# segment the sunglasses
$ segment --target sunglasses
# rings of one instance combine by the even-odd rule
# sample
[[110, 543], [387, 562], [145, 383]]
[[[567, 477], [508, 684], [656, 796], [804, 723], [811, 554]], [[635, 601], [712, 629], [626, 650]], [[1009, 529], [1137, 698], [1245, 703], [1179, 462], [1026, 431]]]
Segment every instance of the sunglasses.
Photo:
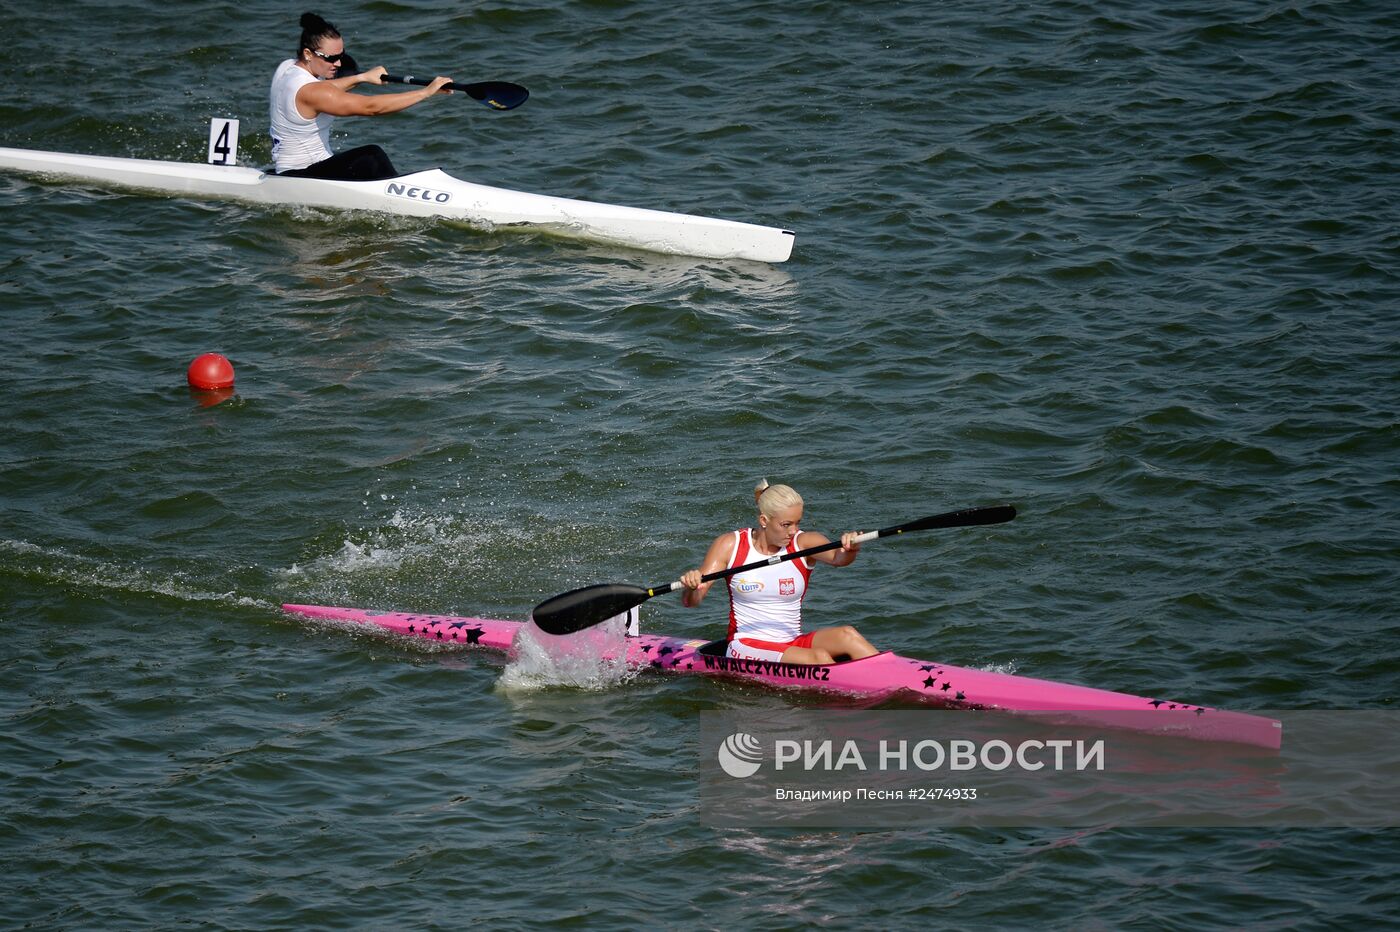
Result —
[[345, 54], [344, 50], [340, 53], [329, 55], [313, 49], [308, 49], [315, 56], [329, 63], [339, 63]]

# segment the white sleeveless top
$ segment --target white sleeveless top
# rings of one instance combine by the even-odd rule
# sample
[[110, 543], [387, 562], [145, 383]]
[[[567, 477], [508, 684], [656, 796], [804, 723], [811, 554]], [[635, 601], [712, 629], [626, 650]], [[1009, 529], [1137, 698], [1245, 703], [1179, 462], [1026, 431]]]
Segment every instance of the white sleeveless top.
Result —
[[272, 154], [277, 172], [305, 168], [332, 156], [329, 143], [330, 131], [334, 116], [322, 113], [312, 120], [305, 119], [296, 108], [296, 96], [301, 87], [319, 80], [298, 65], [295, 59], [287, 59], [279, 65], [272, 79], [270, 94], [270, 131], [273, 143]]
[[[747, 638], [786, 643], [801, 635], [801, 607], [812, 565], [805, 557], [764, 566], [728, 578], [730, 605], [729, 639]], [[735, 530], [735, 546], [728, 569], [767, 558], [752, 547], [752, 529]], [[800, 530], [785, 548], [787, 552], [796, 552]]]

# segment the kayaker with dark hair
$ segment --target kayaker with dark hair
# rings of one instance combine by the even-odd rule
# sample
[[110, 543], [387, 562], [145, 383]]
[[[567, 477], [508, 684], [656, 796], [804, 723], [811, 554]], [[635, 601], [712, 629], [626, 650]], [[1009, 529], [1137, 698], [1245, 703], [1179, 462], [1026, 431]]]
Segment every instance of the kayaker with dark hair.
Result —
[[[841, 549], [769, 565], [728, 578], [730, 609], [727, 655], [734, 658], [793, 663], [832, 663], [835, 658], [859, 659], [879, 653], [853, 626], [824, 627], [803, 635], [801, 628], [801, 608], [814, 560], [838, 567], [852, 564], [861, 548], [855, 531], [843, 533]], [[702, 582], [702, 576], [786, 552], [790, 553], [830, 542], [821, 533], [800, 531], [804, 503], [800, 495], [788, 485], [770, 485], [763, 479], [754, 490], [758, 513], [758, 527], [741, 529], [715, 538], [700, 567], [682, 575], [682, 604], [694, 608], [704, 599], [713, 582]]]
[[386, 69], [381, 65], [362, 73], [336, 77], [342, 63], [346, 58], [344, 41], [336, 28], [317, 14], [308, 12], [301, 16], [302, 33], [296, 57], [281, 62], [273, 76], [270, 93], [272, 152], [277, 174], [341, 180], [375, 180], [398, 175], [386, 153], [379, 146], [367, 145], [336, 154], [330, 148], [330, 126], [336, 116], [371, 116], [401, 111], [439, 93], [453, 93], [443, 87], [452, 79], [438, 76], [427, 87], [399, 93], [365, 96], [347, 92], [360, 84], [380, 85]]

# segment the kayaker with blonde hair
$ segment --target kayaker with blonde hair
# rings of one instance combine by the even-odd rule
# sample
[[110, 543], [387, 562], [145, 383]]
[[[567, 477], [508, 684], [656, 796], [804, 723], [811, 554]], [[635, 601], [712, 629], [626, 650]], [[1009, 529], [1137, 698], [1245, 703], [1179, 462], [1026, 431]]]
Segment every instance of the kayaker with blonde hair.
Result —
[[[858, 659], [879, 653], [854, 627], [846, 625], [822, 628], [803, 634], [801, 628], [801, 606], [815, 561], [842, 567], [854, 562], [861, 544], [854, 539], [860, 532], [850, 531], [842, 535], [840, 549], [761, 567], [727, 578], [730, 601], [727, 655], [732, 658], [795, 663], [831, 663], [838, 659]], [[756, 528], [745, 528], [718, 536], [709, 548], [701, 566], [682, 575], [682, 604], [697, 608], [714, 583], [701, 581], [703, 576], [787, 552], [794, 552], [830, 542], [821, 533], [800, 531], [804, 501], [789, 485], [769, 484], [765, 478], [753, 489], [758, 511]]]

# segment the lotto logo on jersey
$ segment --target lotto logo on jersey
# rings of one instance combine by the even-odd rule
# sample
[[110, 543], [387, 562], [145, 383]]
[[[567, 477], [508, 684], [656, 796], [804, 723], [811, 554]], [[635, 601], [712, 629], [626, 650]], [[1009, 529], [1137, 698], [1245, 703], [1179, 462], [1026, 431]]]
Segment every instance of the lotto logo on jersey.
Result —
[[736, 591], [746, 593], [753, 593], [763, 591], [764, 585], [762, 581], [757, 579], [748, 579], [740, 577], [735, 577], [733, 584]]
[[795, 578], [780, 578], [779, 583], [779, 595], [786, 596], [794, 595], [796, 591]]

